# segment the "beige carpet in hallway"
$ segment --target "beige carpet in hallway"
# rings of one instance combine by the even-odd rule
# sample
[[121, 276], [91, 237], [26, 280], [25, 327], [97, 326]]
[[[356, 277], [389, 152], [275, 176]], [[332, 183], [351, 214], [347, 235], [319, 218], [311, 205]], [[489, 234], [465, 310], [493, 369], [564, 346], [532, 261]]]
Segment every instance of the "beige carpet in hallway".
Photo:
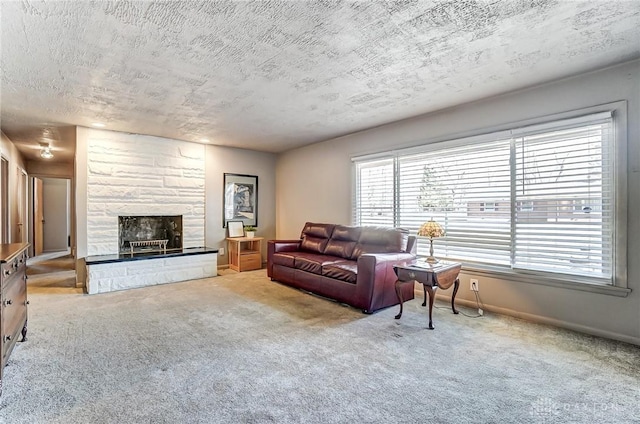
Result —
[[82, 289], [76, 289], [76, 282], [75, 261], [72, 255], [67, 252], [55, 252], [28, 259], [27, 265], [28, 287], [29, 294], [44, 293], [63, 292], [70, 289], [75, 292], [82, 293]]

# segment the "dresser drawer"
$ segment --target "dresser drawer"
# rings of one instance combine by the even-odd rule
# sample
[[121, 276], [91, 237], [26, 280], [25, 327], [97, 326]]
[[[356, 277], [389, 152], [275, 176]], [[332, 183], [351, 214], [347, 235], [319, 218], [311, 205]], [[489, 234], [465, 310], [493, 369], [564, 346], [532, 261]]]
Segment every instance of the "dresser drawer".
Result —
[[27, 309], [27, 303], [26, 283], [24, 279], [24, 274], [16, 275], [16, 278], [6, 285], [1, 296], [2, 320], [3, 332], [5, 335], [14, 333], [18, 327], [21, 329]]
[[15, 274], [16, 279], [12, 277], [10, 282], [4, 287], [0, 304], [2, 319], [2, 338], [0, 341], [2, 344], [2, 367], [5, 364], [25, 324], [27, 317], [27, 301], [25, 273]]
[[15, 276], [26, 270], [26, 264], [27, 256], [26, 252], [23, 252], [11, 260], [1, 264], [2, 266], [0, 271], [1, 273], [0, 279], [2, 280], [4, 286], [10, 282], [13, 278]]
[[16, 271], [12, 272], [7, 276], [2, 279], [2, 291], [4, 292], [9, 286], [14, 284], [17, 282], [21, 283], [24, 279], [26, 271], [23, 267], [19, 267]]

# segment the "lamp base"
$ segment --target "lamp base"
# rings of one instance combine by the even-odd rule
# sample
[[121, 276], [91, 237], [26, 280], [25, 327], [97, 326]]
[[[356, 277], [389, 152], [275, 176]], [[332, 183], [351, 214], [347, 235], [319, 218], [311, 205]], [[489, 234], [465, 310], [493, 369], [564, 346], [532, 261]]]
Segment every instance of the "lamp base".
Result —
[[433, 241], [433, 237], [430, 237], [430, 246], [429, 257], [427, 257], [426, 262], [432, 265], [437, 263], [440, 261], [434, 257]]

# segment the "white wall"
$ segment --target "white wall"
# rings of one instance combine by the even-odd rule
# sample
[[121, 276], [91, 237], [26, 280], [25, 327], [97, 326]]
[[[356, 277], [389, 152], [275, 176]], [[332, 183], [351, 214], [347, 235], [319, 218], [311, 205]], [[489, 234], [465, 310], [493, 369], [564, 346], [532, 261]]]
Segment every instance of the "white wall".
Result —
[[[263, 245], [263, 261], [266, 260], [266, 240], [275, 238], [276, 231], [275, 218], [275, 177], [276, 155], [272, 154], [240, 149], [217, 146], [206, 146], [206, 242], [208, 247], [218, 248], [222, 247], [226, 248], [226, 229], [222, 227], [223, 187], [223, 173], [258, 175], [258, 222], [256, 236], [265, 238]], [[228, 255], [225, 249], [225, 255], [219, 258], [219, 264], [228, 264]]]
[[[195, 235], [190, 241], [185, 240], [186, 245], [204, 246], [215, 248], [226, 247], [226, 231], [222, 225], [223, 173], [258, 175], [258, 226], [257, 235], [267, 239], [275, 237], [275, 177], [276, 155], [248, 150], [216, 146], [208, 146], [161, 138], [78, 127], [76, 150], [76, 203], [78, 251], [78, 258], [101, 253], [117, 253], [117, 214], [146, 214], [156, 213], [158, 207], [172, 215], [190, 211], [197, 213], [197, 219], [193, 221], [191, 227]], [[184, 158], [165, 159], [167, 167], [155, 167], [151, 176], [142, 176], [130, 166], [138, 161], [149, 160], [152, 151], [155, 156], [167, 146], [182, 146], [180, 151], [185, 155], [187, 146], [191, 152]], [[124, 159], [120, 153], [111, 159], [106, 159], [114, 142], [121, 151], [137, 151], [136, 155]], [[160, 182], [178, 185], [178, 181], [183, 181], [182, 187], [159, 187]], [[161, 195], [157, 202], [148, 200], [152, 191]], [[229, 261], [226, 252], [217, 262], [224, 265]], [[106, 236], [106, 244], [96, 238]], [[81, 261], [77, 269], [82, 270], [84, 265]], [[149, 163], [141, 163], [145, 170]], [[94, 226], [90, 221], [97, 221], [98, 226]]]
[[78, 235], [86, 235], [86, 240], [78, 242], [78, 251], [88, 255], [118, 254], [118, 215], [183, 215], [183, 247], [202, 247], [205, 243], [204, 219], [205, 215], [205, 172], [204, 145], [149, 136], [83, 128], [78, 130], [76, 156], [78, 195], [83, 198], [78, 200]]
[[66, 250], [68, 246], [68, 237], [70, 236], [69, 215], [69, 196], [70, 180], [54, 178], [43, 178], [43, 213], [44, 217], [43, 244], [43, 250], [46, 252]]
[[115, 291], [183, 281], [213, 277], [217, 275], [217, 257], [216, 253], [155, 258], [139, 261], [129, 261], [110, 263], [93, 263], [86, 266], [87, 278], [87, 294], [105, 293]]
[[[640, 233], [640, 80], [640, 61], [633, 61], [619, 66], [468, 104], [361, 132], [287, 152], [279, 156], [276, 169], [277, 199], [276, 208], [277, 238], [298, 237], [305, 220], [349, 224], [351, 220], [351, 200], [352, 170], [350, 158], [359, 155], [482, 133], [504, 128], [511, 123], [621, 100], [628, 100], [628, 235]], [[464, 273], [459, 298], [473, 300], [468, 288], [468, 278], [481, 278], [481, 297], [489, 309], [576, 329], [583, 331], [640, 344], [640, 238], [629, 236], [628, 241], [628, 285], [633, 291], [626, 297], [620, 297], [481, 276]]]
[[88, 172], [87, 165], [87, 140], [92, 130], [82, 127], [77, 127], [76, 132], [76, 152], [74, 166], [75, 183], [73, 196], [74, 200], [75, 208], [74, 212], [76, 225], [76, 258], [77, 286], [84, 284], [85, 278], [84, 271], [85, 267], [83, 258], [87, 256], [88, 249], [87, 242], [87, 194], [88, 190], [87, 185], [87, 176]]

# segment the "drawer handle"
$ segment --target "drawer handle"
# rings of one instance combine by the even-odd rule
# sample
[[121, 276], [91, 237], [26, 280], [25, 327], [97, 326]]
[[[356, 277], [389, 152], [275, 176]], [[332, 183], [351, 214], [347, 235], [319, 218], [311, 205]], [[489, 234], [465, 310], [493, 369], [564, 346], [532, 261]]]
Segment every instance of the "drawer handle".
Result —
[[10, 335], [8, 335], [4, 337], [4, 342], [7, 342], [12, 340], [12, 336]]
[[7, 276], [11, 275], [11, 273], [12, 273], [10, 269], [5, 269], [4, 271], [4, 275]]
[[5, 306], [12, 305], [12, 300], [10, 299], [8, 299], [4, 301]]

